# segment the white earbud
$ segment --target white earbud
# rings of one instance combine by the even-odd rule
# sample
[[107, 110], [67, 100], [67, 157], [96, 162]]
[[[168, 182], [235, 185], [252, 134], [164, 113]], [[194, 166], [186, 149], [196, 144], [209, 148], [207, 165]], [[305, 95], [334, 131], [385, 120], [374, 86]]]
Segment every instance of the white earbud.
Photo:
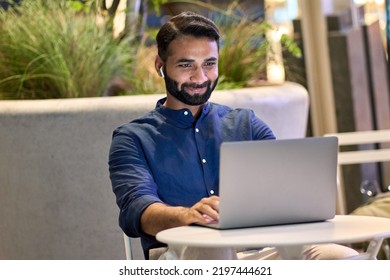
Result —
[[163, 78], [165, 78], [163, 70], [163, 69], [162, 65], [159, 70], [162, 77]]

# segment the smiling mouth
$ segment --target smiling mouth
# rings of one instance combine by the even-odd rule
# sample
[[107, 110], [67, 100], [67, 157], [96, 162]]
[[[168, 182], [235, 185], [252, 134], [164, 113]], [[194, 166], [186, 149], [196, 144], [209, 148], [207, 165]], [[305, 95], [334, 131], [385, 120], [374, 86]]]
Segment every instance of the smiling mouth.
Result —
[[198, 87], [189, 86], [184, 88], [187, 89], [185, 90], [193, 93], [203, 93], [205, 92], [207, 88], [206, 86], [200, 87], [196, 86]]
[[207, 86], [208, 88], [209, 82], [207, 81], [202, 84], [198, 84], [194, 83], [183, 84], [185, 90], [191, 92], [191, 93], [200, 94], [205, 93], [207, 90]]

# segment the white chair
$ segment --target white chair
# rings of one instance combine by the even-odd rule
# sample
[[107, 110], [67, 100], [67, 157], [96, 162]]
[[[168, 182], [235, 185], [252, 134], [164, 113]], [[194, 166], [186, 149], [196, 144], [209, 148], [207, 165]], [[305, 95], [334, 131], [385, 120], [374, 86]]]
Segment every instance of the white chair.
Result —
[[[337, 203], [337, 208], [336, 210], [338, 214], [346, 214], [345, 197], [345, 189], [343, 181], [342, 171], [341, 167], [344, 165], [369, 163], [378, 162], [390, 162], [390, 129], [388, 130], [379, 130], [355, 132], [351, 132], [328, 134], [324, 136], [336, 136], [339, 141], [339, 147], [351, 145], [372, 144], [378, 144], [376, 149], [369, 150], [347, 151], [339, 151], [338, 156], [338, 180]], [[381, 249], [384, 239], [378, 240], [371, 240], [365, 252], [358, 257], [361, 259], [375, 259]], [[386, 165], [385, 171], [390, 177], [390, 165]], [[389, 255], [388, 248], [387, 249], [387, 256]]]
[[342, 165], [367, 163], [374, 162], [390, 162], [390, 129], [388, 130], [381, 130], [350, 132], [327, 134], [324, 136], [336, 136], [339, 141], [339, 147], [351, 145], [372, 144], [380, 144], [377, 149], [371, 150], [348, 151], [344, 152], [339, 150], [338, 159], [338, 180], [337, 203], [337, 214], [346, 214], [345, 197], [345, 189], [343, 183], [343, 178], [341, 170]]
[[123, 233], [125, 248], [126, 261], [127, 260], [133, 260], [133, 254], [132, 250], [131, 241], [130, 237], [129, 237], [124, 233]]
[[132, 238], [128, 237], [124, 232], [123, 235], [125, 248], [125, 252], [126, 260], [142, 260], [144, 259], [143, 254], [142, 247], [140, 242], [140, 238]]

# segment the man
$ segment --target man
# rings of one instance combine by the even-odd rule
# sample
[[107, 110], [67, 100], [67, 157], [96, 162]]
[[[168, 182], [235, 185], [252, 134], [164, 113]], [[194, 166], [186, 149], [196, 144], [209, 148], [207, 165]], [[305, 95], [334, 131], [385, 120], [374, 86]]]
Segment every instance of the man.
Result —
[[[124, 232], [129, 236], [136, 237], [140, 236], [146, 260], [155, 248], [166, 247], [154, 238], [157, 233], [165, 229], [195, 223], [207, 223], [218, 219], [219, 200], [218, 193], [220, 144], [225, 141], [233, 141], [275, 139], [271, 129], [250, 110], [229, 108], [225, 106], [208, 102], [209, 97], [217, 84], [218, 74], [219, 30], [211, 20], [191, 12], [185, 12], [170, 19], [160, 30], [157, 36], [158, 55], [155, 60], [155, 70], [165, 79], [167, 97], [158, 101], [155, 109], [145, 115], [122, 126], [114, 131], [109, 160], [110, 176], [120, 210], [119, 223]], [[194, 248], [178, 248], [177, 251], [163, 254], [162, 258], [168, 258], [170, 253], [192, 258], [236, 258], [236, 254], [211, 249], [204, 255], [205, 250]]]

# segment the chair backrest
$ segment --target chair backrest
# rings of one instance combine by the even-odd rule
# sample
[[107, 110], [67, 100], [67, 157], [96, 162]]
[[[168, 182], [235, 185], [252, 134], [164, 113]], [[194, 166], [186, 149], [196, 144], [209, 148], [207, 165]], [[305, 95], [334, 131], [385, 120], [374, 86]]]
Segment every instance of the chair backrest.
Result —
[[390, 129], [388, 130], [382, 130], [351, 132], [328, 134], [324, 136], [336, 136], [339, 140], [339, 147], [352, 145], [373, 144], [379, 144], [377, 149], [369, 150], [347, 151], [343, 151], [339, 150], [338, 159], [338, 183], [337, 214], [346, 214], [345, 195], [345, 189], [343, 183], [341, 168], [342, 165], [358, 164], [374, 162], [390, 162]]

